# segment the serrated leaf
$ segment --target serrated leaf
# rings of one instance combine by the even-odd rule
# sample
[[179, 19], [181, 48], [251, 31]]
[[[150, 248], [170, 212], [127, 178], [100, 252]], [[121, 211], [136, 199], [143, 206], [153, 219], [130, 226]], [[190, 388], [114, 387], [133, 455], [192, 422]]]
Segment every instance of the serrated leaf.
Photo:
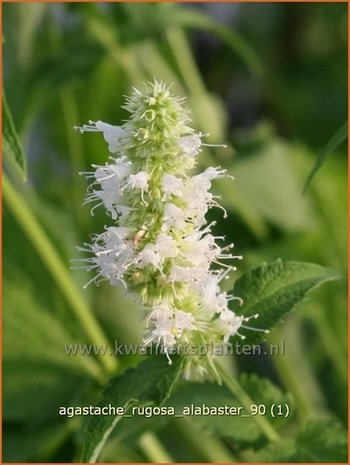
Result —
[[312, 420], [307, 423], [294, 440], [280, 441], [274, 444], [271, 444], [258, 453], [258, 460], [262, 462], [281, 462], [326, 463], [347, 463], [347, 434], [343, 427], [335, 420]]
[[343, 142], [347, 139], [348, 135], [348, 122], [346, 121], [336, 132], [327, 143], [323, 149], [319, 153], [309, 174], [305, 183], [303, 192], [305, 193], [315, 175], [322, 166], [329, 155]]
[[2, 102], [2, 115], [3, 119], [2, 128], [2, 148], [5, 155], [22, 175], [23, 180], [27, 179], [26, 178], [26, 163], [21, 144], [14, 125], [12, 117], [6, 99], [4, 92], [3, 91]]
[[[242, 298], [244, 303], [241, 309], [236, 308], [236, 312], [246, 316], [259, 315], [255, 323], [250, 322], [250, 326], [268, 330], [270, 329], [277, 323], [299, 303], [303, 300], [309, 291], [324, 282], [336, 279], [338, 276], [334, 271], [316, 264], [301, 262], [284, 262], [280, 259], [268, 264], [264, 264], [256, 268], [252, 269], [240, 277], [236, 282], [233, 289], [233, 294]], [[245, 334], [246, 338], [244, 343], [257, 341], [264, 333], [245, 330]]]
[[[252, 447], [256, 446], [265, 440], [264, 436], [258, 424], [250, 417], [243, 417], [242, 414], [237, 416], [231, 415], [201, 415], [185, 416], [188, 421], [201, 431], [221, 436], [234, 442], [235, 445]], [[229, 390], [224, 386], [220, 386], [213, 383], [186, 383], [168, 400], [167, 405], [176, 407], [176, 413], [181, 413], [183, 408], [192, 404], [195, 406], [220, 407], [240, 407], [242, 406], [239, 400], [234, 398]], [[270, 417], [270, 409], [273, 404], [288, 404], [291, 410], [291, 414], [287, 419], [281, 416], [271, 419], [275, 426], [281, 427], [292, 417], [293, 411], [293, 401], [290, 395], [283, 392], [269, 380], [256, 375], [244, 374], [240, 376], [239, 382], [242, 387], [250, 397], [254, 404], [266, 406], [266, 416]], [[242, 413], [249, 415], [252, 413], [243, 409]]]
[[[173, 364], [169, 365], [165, 356], [157, 356], [149, 358], [140, 364], [135, 368], [129, 369], [122, 375], [112, 378], [104, 390], [102, 401], [97, 404], [97, 407], [102, 407], [110, 404], [116, 407], [123, 407], [125, 411], [134, 405], [140, 405], [151, 402], [158, 404], [162, 404], [168, 397], [180, 373], [182, 366], [182, 359], [173, 358]], [[82, 454], [82, 462], [95, 463], [109, 436], [118, 423], [122, 420], [122, 416], [92, 416], [88, 424]]]

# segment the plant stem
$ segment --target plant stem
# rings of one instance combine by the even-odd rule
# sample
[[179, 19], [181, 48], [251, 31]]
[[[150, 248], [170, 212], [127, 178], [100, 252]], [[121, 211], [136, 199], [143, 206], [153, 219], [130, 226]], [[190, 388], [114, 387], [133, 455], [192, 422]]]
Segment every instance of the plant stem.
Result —
[[154, 434], [149, 432], [144, 432], [141, 436], [138, 443], [143, 452], [148, 460], [152, 463], [174, 463], [174, 461], [167, 452]]
[[[72, 85], [68, 83], [62, 89], [59, 94], [65, 131], [72, 172], [75, 176], [84, 165], [84, 152], [82, 139], [76, 136], [73, 126], [79, 123], [79, 116], [78, 107], [76, 102]], [[51, 13], [49, 24], [48, 36], [51, 43], [52, 52], [54, 56], [59, 56], [65, 53], [62, 35]], [[82, 214], [82, 210], [80, 206], [85, 194], [84, 189], [81, 184], [72, 181], [72, 188], [75, 211], [75, 217], [79, 226], [87, 224], [86, 215]]]
[[[180, 28], [172, 27], [166, 31], [167, 40], [183, 80], [187, 87], [191, 98], [192, 107], [199, 125], [203, 132], [210, 135], [209, 140], [217, 141], [224, 140], [224, 126], [221, 120], [221, 115], [211, 97], [208, 93], [194, 58], [185, 34]], [[207, 114], [212, 115], [216, 115], [216, 118], [208, 118]]]
[[180, 28], [172, 27], [166, 31], [168, 42], [176, 60], [179, 70], [185, 81], [191, 94], [194, 95], [206, 95], [206, 89], [190, 49], [184, 33]]
[[[273, 332], [269, 337], [270, 342], [278, 343], [282, 337], [289, 351], [282, 356], [277, 356], [273, 358], [274, 364], [280, 376], [285, 387], [287, 387], [293, 395], [295, 399], [299, 418], [304, 421], [317, 414], [327, 412], [325, 400], [316, 380], [313, 372], [307, 362], [306, 352], [300, 338], [300, 329], [298, 325], [297, 317], [289, 320], [288, 328], [283, 328], [279, 334]], [[303, 380], [302, 384], [299, 380]]]
[[[221, 377], [227, 387], [231, 392], [240, 402], [245, 409], [249, 412], [251, 407], [254, 403], [254, 402], [238, 383], [237, 379], [233, 377], [224, 370], [222, 366], [218, 365], [217, 368], [219, 373]], [[280, 439], [278, 432], [274, 428], [264, 416], [259, 415], [255, 415], [251, 417], [257, 424], [260, 428], [269, 441], [275, 441]]]
[[191, 448], [202, 460], [208, 461], [211, 463], [233, 463], [237, 461], [230, 451], [225, 447], [219, 439], [210, 436], [203, 433], [199, 434], [197, 430], [193, 428], [186, 418], [175, 418], [172, 422], [172, 424], [181, 437]]
[[[75, 316], [80, 323], [85, 333], [93, 344], [100, 346], [108, 346], [108, 341], [90, 309], [78, 290], [75, 285], [72, 277], [67, 271], [66, 266], [58, 254], [50, 240], [26, 203], [22, 195], [16, 192], [9, 179], [3, 174], [3, 198], [9, 209], [31, 242], [33, 246], [47, 268], [69, 304]], [[115, 371], [117, 367], [117, 361], [116, 357], [99, 355], [101, 364], [108, 373]]]
[[97, 16], [89, 16], [86, 20], [87, 29], [93, 37], [96, 40], [101, 44], [110, 56], [130, 78], [131, 82], [137, 84], [141, 84], [145, 79], [145, 77], [138, 62], [129, 49], [125, 46], [120, 45], [115, 29], [107, 22], [102, 20]]
[[[73, 90], [68, 86], [60, 91], [60, 99], [66, 134], [68, 149], [70, 155], [71, 167], [72, 172], [75, 176], [84, 165], [84, 156], [81, 138], [74, 134], [73, 125], [79, 122], [78, 110]], [[85, 195], [85, 189], [81, 187], [80, 183], [72, 181], [75, 214], [78, 220], [78, 224], [82, 225], [87, 223], [87, 216], [82, 214], [81, 203]]]

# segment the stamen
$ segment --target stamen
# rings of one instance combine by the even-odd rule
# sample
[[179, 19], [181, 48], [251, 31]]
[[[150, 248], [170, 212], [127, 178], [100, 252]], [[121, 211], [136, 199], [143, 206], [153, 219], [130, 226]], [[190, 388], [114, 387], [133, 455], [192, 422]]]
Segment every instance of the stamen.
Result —
[[83, 286], [83, 289], [86, 289], [92, 282], [96, 281], [98, 277], [102, 275], [102, 271], [99, 273], [89, 281]]
[[207, 205], [211, 207], [213, 207], [219, 208], [219, 209], [223, 210], [224, 214], [224, 218], [227, 218], [228, 216], [226, 209], [217, 202], [215, 200], [211, 200], [211, 203]]
[[244, 301], [243, 300], [243, 299], [237, 296], [234, 296], [230, 295], [227, 297], [227, 301], [232, 301], [236, 300], [239, 301], [239, 305], [242, 306]]
[[167, 348], [165, 348], [164, 351], [168, 360], [168, 365], [172, 365], [173, 362], [172, 361], [167, 351]]
[[225, 144], [211, 144], [201, 143], [202, 146], [213, 147], [219, 147], [226, 148], [229, 146]]
[[100, 132], [102, 131], [95, 126], [96, 123], [90, 120], [89, 123], [89, 125], [83, 125], [82, 127], [76, 126], [73, 127], [74, 130], [78, 131], [82, 134], [85, 132]]
[[257, 328], [256, 328], [242, 324], [241, 327], [249, 330], [255, 331], [262, 332], [266, 334], [267, 334], [271, 331], [265, 329]]

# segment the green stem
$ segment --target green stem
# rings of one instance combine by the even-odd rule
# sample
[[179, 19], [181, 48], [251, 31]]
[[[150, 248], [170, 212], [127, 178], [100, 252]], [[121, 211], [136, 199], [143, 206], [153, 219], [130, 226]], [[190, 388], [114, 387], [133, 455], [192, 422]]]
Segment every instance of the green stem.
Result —
[[[223, 381], [227, 387], [231, 392], [249, 413], [254, 402], [238, 383], [237, 379], [233, 377], [224, 370], [222, 366], [218, 365], [217, 368]], [[256, 415], [251, 417], [255, 421], [269, 441], [275, 441], [280, 439], [278, 432], [274, 428], [264, 416]]]
[[[188, 89], [191, 99], [191, 105], [200, 129], [209, 136], [208, 141], [224, 141], [224, 122], [221, 116], [221, 111], [218, 111], [218, 102], [215, 102], [211, 96], [207, 91], [185, 34], [180, 28], [173, 27], [166, 31], [167, 40], [183, 80]], [[204, 152], [201, 157], [203, 163]]]
[[197, 454], [200, 459], [213, 463], [233, 463], [237, 461], [230, 451], [225, 447], [219, 439], [199, 432], [193, 428], [186, 418], [177, 418], [172, 421], [172, 424], [183, 441], [189, 445], [193, 451]]
[[173, 27], [168, 29], [166, 33], [169, 45], [176, 60], [178, 67], [183, 78], [187, 85], [189, 90], [192, 95], [205, 95], [206, 91], [204, 83], [194, 60], [184, 33], [181, 29]]
[[[73, 126], [79, 124], [79, 113], [72, 86], [68, 84], [61, 90], [59, 95], [67, 142], [71, 165], [71, 171], [76, 175], [81, 170], [84, 165], [84, 152], [82, 139], [76, 135]], [[48, 35], [54, 57], [55, 56], [63, 55], [65, 51], [62, 35], [51, 14], [50, 18]], [[85, 194], [82, 184], [76, 182], [72, 182], [72, 187], [75, 210], [75, 216], [79, 225], [85, 225], [87, 216], [82, 213], [81, 204]]]
[[320, 340], [327, 355], [331, 360], [335, 370], [342, 382], [347, 383], [347, 361], [346, 356], [341, 349], [340, 343], [326, 319], [324, 311], [320, 311], [319, 307], [315, 305], [314, 311], [305, 314], [305, 318], [309, 320], [315, 327], [318, 332]]
[[[298, 416], [304, 421], [321, 412], [325, 414], [326, 410], [325, 401], [314, 374], [307, 362], [306, 351], [300, 338], [300, 329], [296, 320], [291, 319], [288, 324], [288, 328], [283, 328], [280, 333], [272, 332], [268, 339], [274, 343], [279, 343], [282, 338], [289, 351], [281, 356], [277, 356], [273, 358], [274, 364], [282, 380], [284, 385], [294, 396], [297, 408]], [[300, 380], [303, 380], [302, 384]]]
[[[80, 323], [90, 341], [94, 344], [101, 346], [108, 346], [108, 341], [98, 323], [75, 285], [72, 277], [67, 271], [64, 263], [39, 223], [29, 208], [21, 194], [17, 193], [10, 182], [4, 174], [3, 177], [3, 198], [9, 209], [31, 242], [36, 251], [51, 274], [55, 282], [62, 292], [71, 308], [75, 316]], [[100, 355], [100, 362], [107, 372], [112, 372], [116, 370], [117, 366], [117, 359], [113, 357]]]
[[[60, 98], [68, 146], [68, 151], [70, 155], [71, 165], [71, 170], [75, 176], [84, 165], [84, 155], [82, 142], [82, 138], [76, 136], [73, 126], [79, 122], [78, 110], [73, 91], [70, 87], [62, 89], [60, 94]], [[72, 183], [76, 216], [78, 220], [79, 225], [87, 225], [87, 215], [82, 213], [83, 211], [80, 207], [85, 194], [82, 184], [74, 181]]]
[[144, 75], [137, 60], [128, 48], [119, 44], [115, 29], [110, 24], [105, 21], [101, 21], [101, 18], [89, 16], [86, 21], [87, 27], [92, 36], [103, 46], [113, 61], [115, 61], [130, 79], [134, 84], [140, 84], [145, 80]]
[[144, 432], [141, 436], [138, 443], [141, 449], [148, 460], [152, 463], [174, 463], [174, 460], [170, 456], [158, 439], [154, 434], [149, 432]]

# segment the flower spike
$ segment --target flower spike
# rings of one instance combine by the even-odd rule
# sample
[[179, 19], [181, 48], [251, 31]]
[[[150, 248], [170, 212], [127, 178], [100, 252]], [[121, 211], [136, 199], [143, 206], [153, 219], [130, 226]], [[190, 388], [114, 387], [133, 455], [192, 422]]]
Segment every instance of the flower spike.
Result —
[[[90, 282], [98, 283], [102, 279], [108, 280], [111, 285], [122, 285], [141, 302], [145, 316], [146, 333], [144, 341], [145, 346], [154, 344], [162, 349], [171, 364], [171, 355], [177, 347], [220, 344], [224, 345], [233, 336], [240, 335], [239, 330], [247, 319], [234, 313], [229, 307], [229, 301], [236, 300], [242, 305], [242, 299], [220, 290], [220, 284], [235, 267], [222, 261], [243, 258], [230, 253], [233, 244], [221, 247], [215, 242], [225, 238], [212, 235], [211, 230], [215, 223], [207, 224], [206, 215], [210, 207], [221, 207], [209, 191], [213, 180], [228, 176], [225, 169], [211, 167], [198, 174], [190, 175], [201, 149], [203, 135], [187, 126], [190, 121], [189, 114], [183, 107], [183, 99], [171, 96], [166, 84], [156, 81], [145, 84], [143, 92], [135, 89], [123, 107], [130, 113], [129, 119], [120, 127], [97, 121], [75, 128], [81, 132], [101, 132], [111, 153], [117, 155], [103, 166], [94, 166], [93, 173], [84, 173], [88, 179], [92, 180], [85, 203], [95, 203], [93, 210], [102, 205], [111, 219], [111, 225], [106, 227], [104, 232], [94, 237], [91, 244], [84, 247], [91, 255], [86, 261], [86, 269], [96, 271], [96, 275]], [[213, 373], [213, 354], [200, 352], [186, 357], [185, 377], [192, 377]]]

